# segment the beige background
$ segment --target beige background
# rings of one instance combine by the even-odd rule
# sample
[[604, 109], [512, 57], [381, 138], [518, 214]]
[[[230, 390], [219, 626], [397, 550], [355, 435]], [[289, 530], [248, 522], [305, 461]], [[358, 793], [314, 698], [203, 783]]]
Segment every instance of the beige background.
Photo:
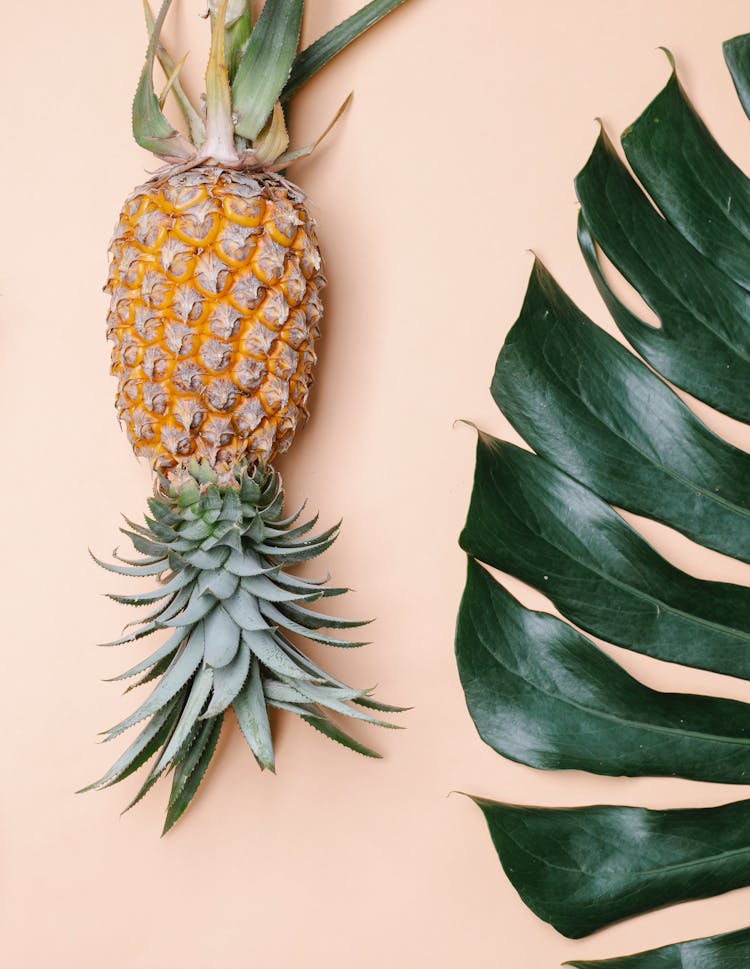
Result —
[[[749, 790], [668, 780], [606, 780], [575, 774], [544, 775], [503, 761], [479, 741], [465, 710], [452, 655], [452, 631], [465, 565], [455, 543], [468, 500], [475, 440], [454, 418], [467, 417], [498, 433], [509, 433], [486, 392], [496, 352], [521, 303], [533, 246], [584, 309], [601, 322], [606, 316], [575, 248], [573, 178], [594, 141], [596, 114], [617, 134], [639, 112], [669, 74], [657, 44], [672, 46], [693, 99], [740, 164], [750, 158], [750, 134], [721, 59], [720, 41], [750, 28], [746, 2], [539, 2], [413, 0], [318, 79], [297, 102], [293, 137], [299, 145], [316, 136], [351, 87], [357, 92], [352, 109], [318, 155], [294, 172], [316, 206], [331, 280], [312, 419], [283, 465], [291, 500], [307, 495], [326, 523], [344, 515], [344, 532], [325, 562], [335, 578], [356, 589], [341, 610], [378, 617], [369, 649], [329, 656], [332, 669], [359, 684], [380, 683], [383, 698], [414, 705], [406, 732], [361, 732], [385, 753], [375, 764], [332, 744], [289, 716], [276, 718], [279, 776], [261, 775], [232, 724], [201, 794], [172, 836], [158, 840], [167, 788], [162, 784], [134, 812], [119, 818], [135, 780], [102, 794], [74, 798], [72, 790], [102, 773], [114, 752], [95, 745], [95, 733], [122, 717], [133, 703], [100, 679], [118, 672], [133, 652], [97, 650], [130, 617], [101, 593], [123, 587], [92, 564], [86, 546], [104, 555], [117, 543], [118, 512], [140, 517], [150, 484], [115, 423], [104, 331], [106, 245], [120, 202], [152, 163], [130, 140], [128, 111], [145, 44], [139, 2], [3, 2], [0, 280], [3, 452], [3, 750], [0, 936], [8, 969], [125, 969], [306, 966], [548, 969], [573, 956], [601, 957], [746, 925], [750, 890], [645, 916], [575, 944], [563, 939], [524, 909], [499, 868], [480, 814], [454, 789], [536, 804], [619, 802], [651, 806], [708, 805], [748, 794]], [[612, 651], [649, 684], [750, 698], [750, 686]], [[672, 560], [701, 576], [748, 579], [750, 572], [650, 524], [643, 529]], [[206, 40], [200, 0], [180, 0], [167, 35], [192, 51], [186, 75], [195, 90]], [[305, 34], [310, 40], [359, 6], [357, 0], [310, 0]], [[708, 413], [708, 421], [742, 443], [741, 429]], [[530, 605], [543, 600], [513, 584]]]

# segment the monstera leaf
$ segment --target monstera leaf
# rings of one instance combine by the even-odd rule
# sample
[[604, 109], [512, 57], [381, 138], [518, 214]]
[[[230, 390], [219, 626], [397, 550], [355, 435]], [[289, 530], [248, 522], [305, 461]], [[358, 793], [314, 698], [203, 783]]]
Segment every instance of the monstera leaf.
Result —
[[695, 940], [615, 959], [591, 961], [574, 961], [566, 964], [579, 969], [746, 969], [750, 962], [750, 929], [744, 929], [739, 931], [702, 939]]
[[[539, 262], [534, 264], [523, 308], [500, 353], [491, 389], [497, 405], [534, 451], [523, 450], [480, 431], [471, 504], [460, 542], [469, 557], [468, 576], [457, 623], [456, 656], [468, 707], [482, 739], [504, 756], [539, 769], [577, 769], [613, 776], [659, 775], [735, 784], [750, 781], [750, 705], [726, 699], [657, 692], [636, 681], [568, 622], [524, 608], [484, 567], [496, 568], [543, 592], [567, 620], [596, 637], [661, 660], [750, 679], [750, 588], [695, 578], [666, 561], [615, 509], [623, 509], [665, 524], [705, 547], [750, 563], [750, 455], [711, 431], [671, 387], [679, 388], [728, 416], [750, 424], [750, 181], [717, 144], [683, 91], [673, 64], [668, 84], [621, 138], [629, 169], [603, 131], [575, 184], [581, 207], [577, 240], [609, 313], [635, 354], [586, 317]], [[575, 937], [657, 906], [719, 893], [750, 883], [750, 801], [704, 810], [655, 812], [640, 808], [588, 807], [565, 809], [526, 808], [478, 799], [505, 870], [530, 908], [564, 934]], [[700, 952], [702, 967], [740, 965], [748, 933], [676, 946], [606, 963], [575, 963], [646, 969], [682, 965], [681, 954]], [[726, 43], [725, 57], [745, 111], [750, 113], [750, 34]], [[659, 322], [644, 321], [621, 300], [605, 274], [601, 252], [642, 297]]]

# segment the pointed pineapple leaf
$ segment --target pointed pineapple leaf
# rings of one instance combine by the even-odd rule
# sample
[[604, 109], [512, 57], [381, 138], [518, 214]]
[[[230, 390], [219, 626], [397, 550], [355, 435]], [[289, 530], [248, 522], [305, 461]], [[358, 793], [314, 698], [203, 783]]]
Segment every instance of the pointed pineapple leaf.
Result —
[[179, 712], [180, 696], [179, 694], [161, 710], [155, 714], [147, 725], [107, 772], [99, 780], [76, 793], [81, 793], [109, 786], [127, 777], [145, 763], [166, 741], [176, 723]]
[[151, 32], [144, 66], [141, 73], [133, 105], [132, 120], [134, 138], [140, 146], [160, 156], [185, 159], [189, 157], [191, 153], [189, 144], [170, 124], [161, 110], [153, 82], [153, 69], [156, 50], [162, 26], [172, 0], [164, 0]]
[[187, 641], [160, 682], [147, 699], [134, 713], [106, 732], [109, 741], [141, 720], [157, 712], [190, 680], [203, 659], [204, 644], [202, 628], [199, 624], [191, 633]]
[[205, 663], [214, 668], [223, 667], [232, 662], [236, 655], [240, 641], [240, 628], [221, 605], [217, 605], [206, 617], [203, 622], [205, 641]]
[[212, 671], [206, 666], [198, 671], [194, 678], [179, 720], [153, 771], [157, 776], [167, 769], [180, 752], [190, 736], [191, 732], [195, 730], [198, 719], [211, 690], [213, 677]]
[[207, 591], [220, 600], [230, 597], [235, 591], [239, 583], [239, 578], [225, 568], [218, 570], [214, 570], [201, 574], [198, 580], [197, 587], [200, 593]]
[[252, 657], [250, 674], [245, 684], [233, 701], [232, 706], [242, 733], [259, 765], [263, 769], [275, 770], [273, 746], [259, 663], [256, 657]]
[[286, 653], [280, 646], [272, 632], [259, 630], [260, 631], [243, 631], [242, 638], [252, 653], [258, 658], [261, 663], [271, 671], [281, 677], [289, 677], [293, 679], [306, 679], [306, 674]]
[[179, 608], [174, 607], [169, 610], [169, 614], [161, 617], [159, 624], [165, 626], [184, 627], [191, 626], [203, 619], [216, 606], [217, 600], [211, 595], [207, 593], [202, 595], [198, 593], [197, 589], [193, 589], [188, 602], [180, 604]]
[[370, 624], [373, 620], [348, 620], [299, 607], [289, 600], [274, 600], [266, 599], [270, 602], [276, 601], [280, 612], [299, 623], [307, 629], [316, 629], [325, 628], [338, 629], [355, 628]]
[[108, 598], [118, 603], [136, 606], [151, 604], [171, 595], [188, 585], [194, 580], [196, 573], [195, 569], [188, 569], [177, 574], [167, 582], [153, 590], [146, 592], [129, 595], [108, 594]]
[[278, 566], [271, 566], [267, 563], [263, 562], [258, 555], [251, 551], [240, 552], [236, 551], [232, 551], [227, 558], [224, 567], [227, 571], [241, 577], [257, 576], [267, 574], [271, 572], [278, 571]]
[[174, 653], [181, 644], [185, 637], [185, 630], [178, 629], [155, 651], [148, 657], [124, 672], [114, 677], [107, 678], [106, 682], [118, 682], [129, 678], [143, 672]]
[[268, 602], [260, 601], [259, 608], [262, 614], [270, 623], [275, 624], [289, 631], [303, 636], [310, 640], [323, 643], [332, 646], [348, 648], [356, 648], [367, 644], [363, 642], [354, 642], [324, 635], [290, 619]]
[[223, 721], [223, 717], [216, 717], [204, 726], [187, 756], [175, 769], [169, 804], [162, 834], [166, 834], [182, 816], [194, 797], [205, 775], [217, 745]]
[[381, 759], [382, 755], [376, 751], [364, 745], [347, 733], [321, 711], [315, 714], [302, 715], [302, 719], [330, 739], [364, 756], [375, 759]]
[[246, 577], [241, 580], [242, 587], [253, 596], [264, 599], [269, 602], [294, 602], [299, 601], [312, 602], [322, 598], [322, 590], [316, 589], [306, 592], [294, 592], [290, 590], [281, 588], [276, 582], [265, 575]]
[[240, 586], [233, 595], [221, 603], [223, 607], [241, 629], [248, 631], [268, 629], [268, 625], [260, 612], [257, 598]]
[[[205, 124], [185, 92], [177, 75], [178, 67], [162, 43], [158, 41], [155, 46], [155, 54], [167, 78], [174, 77], [171, 87], [173, 93], [189, 129], [191, 140], [195, 146], [200, 146], [205, 139]], [[154, 28], [154, 18], [148, 0], [143, 0], [147, 28], [150, 41]]]
[[145, 577], [159, 575], [166, 570], [167, 566], [166, 558], [158, 560], [154, 563], [139, 565], [118, 565], [114, 563], [109, 563], [98, 558], [89, 549], [89, 553], [95, 562], [104, 569], [110, 572], [122, 575], [136, 577]]
[[212, 570], [220, 568], [226, 562], [230, 555], [230, 549], [222, 546], [207, 551], [200, 549], [192, 551], [187, 551], [184, 555], [185, 560], [197, 568], [203, 570]]
[[290, 75], [283, 90], [282, 99], [285, 103], [316, 73], [342, 50], [387, 14], [401, 5], [405, 0], [372, 0], [365, 6], [335, 27], [298, 54], [293, 63]]
[[248, 677], [250, 666], [250, 651], [245, 642], [241, 642], [234, 658], [229, 664], [219, 668], [214, 668], [213, 690], [210, 702], [206, 710], [202, 715], [202, 720], [217, 716], [225, 711], [235, 699]]
[[287, 81], [296, 52], [300, 34], [303, 0], [266, 0], [263, 10], [253, 30], [245, 52], [237, 68], [232, 85], [232, 105], [237, 117], [235, 129], [238, 134], [250, 140], [257, 137], [269, 116]]
[[132, 683], [126, 687], [125, 694], [160, 677], [167, 671], [171, 663], [173, 656], [169, 655], [158, 661], [146, 672]]

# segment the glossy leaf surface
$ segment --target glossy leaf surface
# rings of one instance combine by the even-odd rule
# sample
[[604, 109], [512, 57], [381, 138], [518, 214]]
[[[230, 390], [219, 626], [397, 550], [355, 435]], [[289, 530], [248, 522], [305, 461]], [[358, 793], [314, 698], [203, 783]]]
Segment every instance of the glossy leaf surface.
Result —
[[667, 385], [636, 357], [583, 314], [540, 263], [536, 261], [518, 322], [511, 328], [497, 362], [491, 390], [500, 409], [535, 451], [613, 504], [666, 523], [699, 542], [738, 558], [750, 561], [750, 455], [728, 444], [705, 426]]
[[543, 591], [568, 618], [588, 631], [617, 644], [668, 661], [750, 678], [750, 588], [696, 579], [677, 569], [663, 558], [605, 502], [588, 489], [541, 458], [483, 433], [478, 439], [474, 486], [468, 517], [460, 542], [470, 555]]
[[685, 942], [619, 958], [591, 961], [573, 961], [565, 964], [582, 969], [746, 969], [750, 964], [750, 929], [743, 929], [739, 931]]
[[[739, 421], [750, 423], [750, 181], [719, 145], [693, 107], [674, 70], [665, 86], [622, 137], [625, 163], [603, 130], [575, 184], [580, 206], [578, 244], [605, 305], [630, 347], [624, 346], [584, 315], [539, 262], [533, 268], [523, 308], [497, 360], [491, 393], [505, 415], [536, 454], [480, 433], [470, 508], [460, 542], [471, 558], [456, 636], [457, 659], [470, 713], [482, 737], [502, 755], [540, 769], [574, 768], [609, 775], [671, 775], [741, 784], [748, 778], [744, 752], [750, 706], [732, 700], [655, 692], [639, 683], [566, 622], [522, 607], [478, 562], [495, 568], [538, 589], [575, 625], [612, 643], [669, 662], [750, 679], [750, 588], [700, 579], [671, 565], [615, 509], [620, 508], [664, 523], [705, 547], [750, 563], [750, 455], [711, 431], [669, 384]], [[750, 884], [750, 801], [702, 810], [653, 811], [642, 808], [589, 807], [561, 810], [525, 808], [478, 799], [507, 875], [531, 909], [571, 938], [658, 906], [708, 896]], [[746, 966], [747, 932], [584, 966], [672, 969]], [[750, 34], [725, 44], [727, 64], [746, 112], [750, 116]], [[645, 302], [655, 322], [614, 281], [607, 259]]]
[[[701, 253], [713, 264], [746, 287], [750, 284], [750, 181], [737, 165], [724, 153], [690, 103], [674, 71], [667, 85], [623, 135], [622, 144], [626, 157], [639, 180], [668, 221]], [[663, 160], [668, 153], [671, 163], [666, 167]]]
[[750, 801], [741, 801], [709, 809], [653, 811], [640, 808], [603, 806], [563, 809], [524, 807], [475, 798], [486, 820], [505, 872], [528, 907], [564, 935], [576, 939], [621, 919], [671, 903], [717, 895], [750, 884]]
[[578, 769], [606, 775], [675, 775], [699, 780], [728, 783], [746, 783], [750, 775], [750, 706], [736, 701], [653, 691], [639, 683], [592, 643], [568, 625], [547, 614], [526, 609], [482, 568], [470, 559], [467, 583], [459, 613], [456, 641], [457, 662], [469, 710], [483, 740], [504, 756], [539, 769]]
[[[657, 315], [660, 325], [656, 327], [629, 312], [618, 313], [609, 306], [620, 329], [635, 349], [663, 376], [698, 398], [738, 420], [750, 421], [750, 398], [746, 392], [750, 377], [750, 299], [748, 292], [703, 255], [681, 233], [658, 213], [618, 156], [609, 139], [602, 132], [587, 163], [576, 180], [576, 190], [582, 206], [582, 214], [596, 242]], [[690, 198], [691, 207], [700, 203]]]
[[746, 114], [750, 117], [750, 34], [744, 34], [726, 41], [723, 46], [725, 59], [733, 79], [737, 93]]

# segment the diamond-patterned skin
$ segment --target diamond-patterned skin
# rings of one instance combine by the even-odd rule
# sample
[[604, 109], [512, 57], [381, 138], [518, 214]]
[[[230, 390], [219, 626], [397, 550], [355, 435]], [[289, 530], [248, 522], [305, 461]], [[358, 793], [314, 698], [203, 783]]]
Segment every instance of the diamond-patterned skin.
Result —
[[118, 376], [117, 411], [137, 455], [149, 457], [155, 468], [170, 476], [194, 456], [223, 471], [242, 459], [266, 462], [289, 447], [299, 419], [307, 416], [306, 404], [322, 310], [319, 293], [325, 284], [313, 221], [306, 210], [302, 192], [274, 173], [244, 173], [203, 166], [140, 186], [125, 203], [110, 248], [110, 269], [105, 289], [111, 296], [107, 335], [113, 341], [112, 372]]

